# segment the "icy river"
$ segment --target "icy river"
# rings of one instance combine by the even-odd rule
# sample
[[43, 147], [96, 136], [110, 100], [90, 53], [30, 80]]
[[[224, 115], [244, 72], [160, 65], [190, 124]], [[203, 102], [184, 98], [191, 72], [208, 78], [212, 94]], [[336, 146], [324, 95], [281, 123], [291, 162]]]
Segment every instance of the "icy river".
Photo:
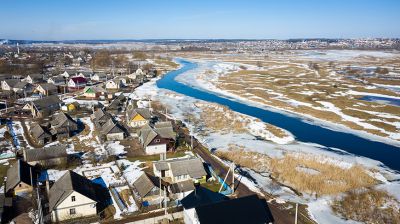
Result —
[[196, 68], [198, 64], [184, 60], [179, 60], [182, 66], [180, 69], [168, 73], [161, 79], [157, 81], [157, 87], [166, 89], [198, 99], [227, 106], [234, 111], [254, 117], [266, 122], [290, 131], [295, 136], [298, 141], [318, 144], [323, 146], [325, 150], [333, 151], [344, 154], [348, 153], [373, 159], [381, 162], [390, 168], [395, 170], [400, 171], [400, 148], [392, 145], [374, 141], [349, 133], [334, 130], [308, 122], [302, 118], [289, 115], [248, 105], [237, 100], [214, 93], [192, 87], [176, 81], [175, 78], [181, 74]]

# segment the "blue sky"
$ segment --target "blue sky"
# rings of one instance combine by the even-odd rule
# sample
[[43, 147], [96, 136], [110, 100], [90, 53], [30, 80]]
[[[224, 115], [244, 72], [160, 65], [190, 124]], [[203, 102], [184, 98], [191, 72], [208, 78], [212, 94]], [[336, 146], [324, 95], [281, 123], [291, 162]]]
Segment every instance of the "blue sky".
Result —
[[50, 40], [103, 39], [118, 39], [203, 38], [245, 38], [268, 39], [309, 38], [319, 37], [330, 38], [388, 37], [400, 37], [400, 0], [266, 0], [241, 1], [237, 0], [185, 0], [144, 0], [140, 1], [116, 0], [1, 0], [0, 5], [0, 38], [15, 39]]

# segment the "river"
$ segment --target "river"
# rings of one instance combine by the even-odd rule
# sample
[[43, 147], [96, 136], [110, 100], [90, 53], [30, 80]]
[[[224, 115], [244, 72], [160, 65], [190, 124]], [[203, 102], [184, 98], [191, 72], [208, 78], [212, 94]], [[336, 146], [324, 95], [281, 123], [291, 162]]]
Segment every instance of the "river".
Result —
[[309, 123], [298, 117], [290, 116], [286, 114], [263, 109], [245, 104], [213, 93], [194, 88], [176, 81], [174, 78], [183, 73], [196, 68], [198, 64], [183, 60], [179, 60], [182, 66], [180, 69], [165, 74], [163, 78], [157, 81], [157, 87], [166, 89], [195, 98], [201, 100], [224, 105], [237, 112], [257, 118], [263, 121], [290, 131], [296, 138], [296, 140], [303, 142], [315, 143], [324, 146], [326, 150], [339, 152], [333, 148], [344, 150], [349, 153], [373, 159], [381, 162], [388, 167], [400, 172], [400, 148], [392, 145], [374, 141], [352, 134], [329, 129], [315, 124]]

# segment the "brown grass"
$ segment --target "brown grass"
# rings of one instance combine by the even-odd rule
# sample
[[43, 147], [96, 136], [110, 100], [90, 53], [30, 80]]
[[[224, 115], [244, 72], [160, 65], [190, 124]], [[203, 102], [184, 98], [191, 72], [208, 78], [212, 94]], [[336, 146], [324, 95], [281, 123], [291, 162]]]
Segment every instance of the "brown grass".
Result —
[[242, 133], [247, 132], [246, 128], [245, 128], [249, 121], [244, 119], [244, 117], [231, 111], [229, 108], [215, 104], [195, 104], [202, 109], [201, 115], [200, 113], [201, 120], [205, 123], [206, 127], [215, 131], [219, 131], [228, 132], [232, 131], [236, 133]]
[[371, 189], [365, 189], [367, 190], [352, 191], [348, 192], [343, 198], [335, 200], [332, 206], [333, 210], [337, 213], [343, 216], [344, 218], [362, 222], [365, 223], [377, 224], [396, 223], [400, 223], [400, 209], [399, 211], [400, 204], [394, 197], [390, 195], [386, 192], [381, 190]]
[[[281, 158], [271, 158], [265, 155], [258, 153], [245, 151], [240, 149], [236, 149], [231, 151], [219, 151], [215, 154], [223, 159], [233, 161], [241, 166], [247, 167], [259, 172], [270, 172], [273, 178], [295, 189], [300, 192], [322, 195], [336, 194], [358, 188], [371, 186], [377, 184], [377, 181], [366, 173], [366, 169], [358, 164], [346, 169], [329, 162], [324, 162], [324, 157], [319, 157], [302, 154], [286, 154]], [[313, 173], [303, 172], [304, 169], [313, 171]]]

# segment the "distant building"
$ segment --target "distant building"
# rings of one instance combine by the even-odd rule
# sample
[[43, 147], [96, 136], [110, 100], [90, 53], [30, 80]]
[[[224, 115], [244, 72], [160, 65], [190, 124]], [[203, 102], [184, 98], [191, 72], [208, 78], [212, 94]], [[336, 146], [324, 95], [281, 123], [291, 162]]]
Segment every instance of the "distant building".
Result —
[[71, 89], [82, 89], [86, 86], [87, 82], [86, 78], [80, 77], [72, 77], [68, 82], [68, 87]]
[[65, 78], [62, 76], [52, 76], [54, 77], [50, 77], [47, 81], [49, 83], [53, 84], [57, 86], [65, 85]]
[[44, 96], [46, 96], [53, 95], [58, 93], [58, 87], [55, 85], [51, 83], [41, 83], [40, 85], [39, 83], [35, 90], [35, 92], [39, 93]]
[[28, 75], [25, 79], [25, 81], [31, 84], [38, 83], [43, 81], [43, 75], [41, 74], [32, 74]]

